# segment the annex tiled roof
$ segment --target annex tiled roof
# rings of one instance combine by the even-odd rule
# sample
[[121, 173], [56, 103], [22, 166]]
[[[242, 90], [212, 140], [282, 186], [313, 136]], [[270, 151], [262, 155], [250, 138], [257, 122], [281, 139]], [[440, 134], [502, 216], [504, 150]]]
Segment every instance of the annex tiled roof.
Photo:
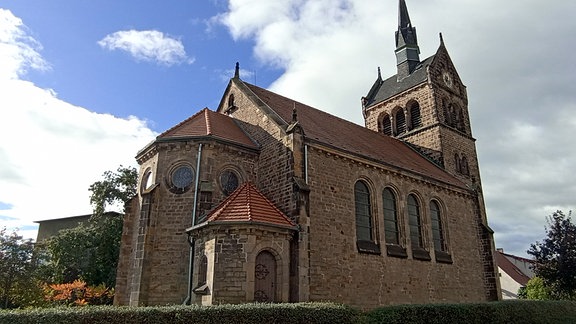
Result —
[[298, 122], [304, 130], [306, 137], [330, 146], [377, 161], [381, 163], [414, 173], [424, 177], [435, 179], [461, 188], [467, 188], [464, 183], [434, 164], [411, 148], [405, 143], [392, 137], [378, 133], [356, 124], [269, 91], [248, 83], [244, 83], [250, 90], [268, 106], [288, 125], [292, 118], [293, 109], [296, 108]]
[[427, 68], [432, 62], [435, 56], [434, 55], [421, 62], [414, 72], [400, 81], [397, 80], [397, 75], [394, 75], [385, 80], [378, 78], [367, 95], [366, 98], [367, 101], [366, 106], [371, 106], [409, 89], [427, 80]]
[[514, 280], [521, 285], [525, 286], [530, 279], [531, 278], [526, 275], [506, 257], [502, 252], [496, 251], [496, 262], [499, 268], [507, 274]]
[[265, 224], [291, 228], [296, 225], [285, 215], [269, 200], [250, 182], [246, 182], [236, 190], [207, 216], [206, 223], [222, 222], [251, 223]]
[[237, 143], [252, 148], [257, 148], [257, 146], [241, 129], [232, 118], [226, 115], [220, 114], [205, 108], [199, 112], [159, 135], [157, 139], [183, 138], [188, 137], [196, 137], [209, 136]]

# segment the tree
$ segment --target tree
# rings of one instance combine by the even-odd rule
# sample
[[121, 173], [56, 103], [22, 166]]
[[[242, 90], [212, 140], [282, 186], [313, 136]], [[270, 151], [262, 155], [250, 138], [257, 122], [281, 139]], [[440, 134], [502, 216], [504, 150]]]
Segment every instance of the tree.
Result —
[[107, 206], [117, 203], [125, 204], [136, 194], [137, 172], [135, 168], [127, 168], [120, 166], [116, 172], [107, 171], [103, 174], [104, 180], [94, 182], [89, 188], [92, 193], [90, 199], [93, 209], [93, 214], [88, 223], [81, 224], [77, 227], [60, 231], [58, 235], [51, 238], [47, 241], [46, 248], [50, 257], [51, 277], [46, 280], [51, 283], [70, 283], [78, 279], [83, 280], [88, 286], [96, 286], [102, 284], [111, 288], [115, 286], [116, 269], [118, 261], [123, 220], [122, 215], [104, 212]]
[[571, 212], [567, 216], [561, 211], [557, 211], [547, 218], [547, 237], [541, 242], [532, 243], [527, 253], [533, 256], [535, 262], [534, 269], [536, 276], [541, 278], [544, 286], [549, 292], [552, 299], [576, 299], [576, 225], [571, 222]]
[[34, 267], [33, 258], [33, 252], [34, 246], [31, 239], [26, 239], [14, 232], [7, 234], [5, 227], [0, 230], [0, 286], [1, 308], [7, 308], [18, 307], [22, 305], [23, 299], [27, 296], [26, 291], [34, 285], [33, 280], [31, 275]]
[[520, 299], [539, 300], [547, 300], [551, 299], [550, 296], [550, 292], [548, 288], [544, 286], [544, 283], [541, 277], [533, 277], [527, 282], [526, 287], [520, 288], [523, 292], [523, 297]]

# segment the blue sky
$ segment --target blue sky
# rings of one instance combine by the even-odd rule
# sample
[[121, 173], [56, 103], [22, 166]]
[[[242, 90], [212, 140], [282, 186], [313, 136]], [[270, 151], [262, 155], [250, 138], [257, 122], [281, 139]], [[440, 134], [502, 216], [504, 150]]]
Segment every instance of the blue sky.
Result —
[[[35, 220], [90, 214], [88, 186], [108, 170], [114, 170], [120, 165], [135, 165], [134, 154], [161, 132], [205, 107], [216, 108], [236, 62], [240, 61], [242, 79], [362, 125], [360, 98], [368, 92], [380, 65], [384, 77], [395, 74], [394, 35], [397, 24], [397, 0], [282, 0], [140, 1], [4, 0], [0, 6], [0, 225], [20, 229], [26, 236], [35, 237]], [[407, 0], [411, 21], [417, 30], [422, 59], [432, 55], [438, 47], [440, 32], [463, 81], [467, 85], [473, 132], [477, 145], [489, 222], [496, 233], [496, 246], [523, 256], [530, 243], [544, 237], [545, 216], [558, 209], [573, 210], [576, 205], [576, 146], [573, 142], [576, 126], [576, 62], [572, 59], [576, 36], [576, 1], [562, 1], [551, 4], [538, 0]]]

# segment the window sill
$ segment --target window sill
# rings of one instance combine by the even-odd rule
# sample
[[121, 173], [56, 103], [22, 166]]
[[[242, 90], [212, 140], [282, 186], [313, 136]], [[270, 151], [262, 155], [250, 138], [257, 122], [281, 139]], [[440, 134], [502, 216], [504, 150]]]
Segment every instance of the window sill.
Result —
[[407, 258], [407, 253], [405, 248], [399, 245], [395, 244], [386, 244], [387, 255], [392, 257]]
[[204, 285], [198, 286], [192, 290], [194, 294], [199, 295], [208, 295], [210, 294], [209, 289], [207, 284], [202, 284]]
[[442, 251], [436, 251], [435, 249], [435, 260], [440, 263], [443, 263], [452, 264], [453, 262], [450, 254], [446, 252]]
[[372, 254], [376, 254], [380, 255], [381, 254], [380, 247], [379, 245], [372, 241], [357, 241], [357, 246], [358, 252]]
[[413, 247], [412, 252], [413, 259], [425, 261], [430, 261], [431, 259], [429, 252], [423, 249], [419, 248], [414, 248]]

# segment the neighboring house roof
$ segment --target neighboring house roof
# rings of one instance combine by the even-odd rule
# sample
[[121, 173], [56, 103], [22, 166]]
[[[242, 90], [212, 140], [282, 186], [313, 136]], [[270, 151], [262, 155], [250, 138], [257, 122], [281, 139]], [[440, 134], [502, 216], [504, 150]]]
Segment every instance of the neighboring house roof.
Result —
[[[496, 262], [499, 268], [511, 277], [515, 281], [524, 287], [530, 279], [530, 277], [523, 273], [520, 268], [515, 265], [500, 251], [496, 251]], [[529, 260], [524, 258], [528, 262], [532, 262]]]
[[192, 137], [203, 137], [205, 136], [217, 138], [227, 141], [232, 142], [251, 148], [259, 148], [239, 127], [231, 117], [212, 111], [207, 108], [205, 108], [192, 116], [166, 131], [158, 136], [157, 139], [172, 139]]
[[422, 61], [418, 67], [409, 75], [401, 80], [397, 80], [397, 75], [394, 75], [385, 80], [382, 80], [380, 74], [366, 97], [366, 107], [368, 107], [378, 103], [396, 95], [426, 81], [428, 77], [427, 72], [427, 68], [432, 62], [435, 56], [435, 54]]
[[[39, 227], [37, 235], [36, 242], [41, 242], [53, 236], [57, 235], [60, 230], [74, 228], [78, 226], [82, 223], [87, 222], [92, 216], [92, 214], [88, 214], [86, 215], [82, 215], [67, 217], [34, 221], [34, 222], [39, 224]], [[103, 214], [107, 217], [118, 216], [123, 215], [115, 211], [110, 211]]]
[[414, 173], [426, 178], [431, 178], [461, 188], [467, 188], [464, 183], [436, 165], [410, 147], [402, 141], [386, 135], [381, 134], [356, 124], [264, 89], [244, 82], [247, 87], [287, 125], [292, 121], [294, 108], [296, 109], [298, 123], [303, 128], [306, 138], [373, 160], [379, 163], [385, 164]]
[[250, 182], [246, 182], [232, 193], [232, 194], [211, 212], [207, 215], [205, 223], [252, 223], [272, 225], [283, 227], [294, 228], [296, 225], [285, 215]]

